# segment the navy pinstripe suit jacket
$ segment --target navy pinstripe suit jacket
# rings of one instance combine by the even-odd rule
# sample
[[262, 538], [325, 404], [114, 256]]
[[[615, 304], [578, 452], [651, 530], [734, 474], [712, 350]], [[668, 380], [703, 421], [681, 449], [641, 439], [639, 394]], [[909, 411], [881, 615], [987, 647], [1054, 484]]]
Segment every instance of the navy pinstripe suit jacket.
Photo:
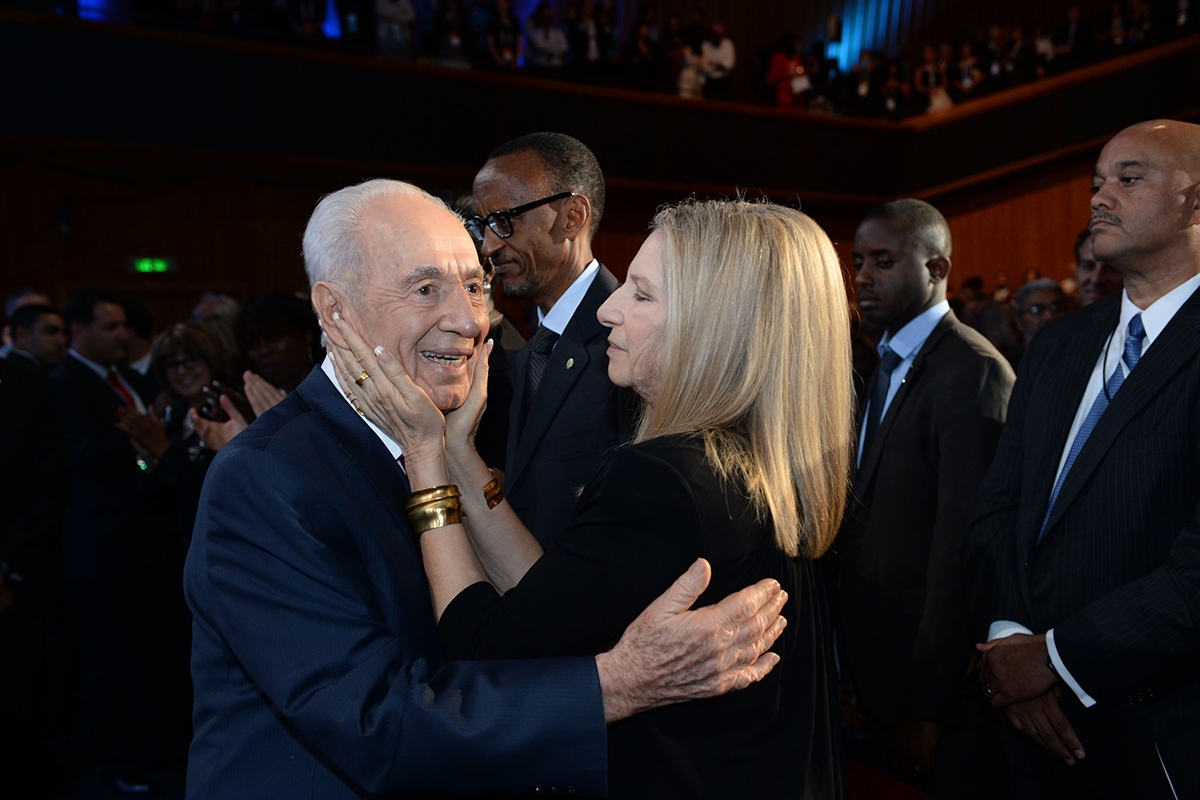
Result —
[[1023, 358], [997, 454], [983, 485], [977, 517], [968, 533], [966, 557], [980, 619], [1013, 619], [1038, 633], [1054, 628], [1056, 646], [1070, 673], [1098, 703], [1088, 714], [1129, 714], [1149, 720], [1157, 746], [1181, 797], [1200, 796], [1200, 655], [1200, 292], [1190, 297], [1133, 370], [1092, 433], [1064, 483], [1040, 545], [1037, 538], [1069, 431], [1093, 367], [1118, 321], [1121, 299], [1118, 294], [1050, 324], [1036, 337]]

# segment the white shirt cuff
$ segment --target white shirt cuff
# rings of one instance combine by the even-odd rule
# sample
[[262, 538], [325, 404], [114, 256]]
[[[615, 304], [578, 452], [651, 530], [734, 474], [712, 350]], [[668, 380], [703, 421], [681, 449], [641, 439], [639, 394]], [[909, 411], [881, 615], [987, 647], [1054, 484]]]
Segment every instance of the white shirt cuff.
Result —
[[1032, 635], [1033, 632], [1028, 628], [1018, 623], [1008, 620], [999, 620], [993, 622], [989, 628], [988, 637], [989, 642], [1016, 634], [1025, 634]]
[[1097, 703], [1078, 683], [1066, 668], [1055, 646], [1053, 628], [1046, 632], [1046, 642], [1050, 658], [1058, 675], [1077, 697], [1085, 707], [1092, 707]]

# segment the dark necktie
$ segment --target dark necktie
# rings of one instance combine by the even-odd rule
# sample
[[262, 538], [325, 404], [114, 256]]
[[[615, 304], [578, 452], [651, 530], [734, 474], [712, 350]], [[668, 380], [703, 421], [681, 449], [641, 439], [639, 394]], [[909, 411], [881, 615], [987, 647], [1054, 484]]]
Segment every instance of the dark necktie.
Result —
[[526, 410], [531, 406], [544, 374], [551, 354], [559, 335], [542, 324], [534, 334], [529, 343], [530, 353], [527, 375], [527, 389], [525, 399]]
[[[1124, 381], [1124, 372], [1119, 361], [1117, 367], [1103, 389], [1098, 395], [1072, 443], [1066, 460], [1054, 486], [1038, 537], [1039, 544], [1046, 531], [1046, 526], [1060, 491], [1070, 470], [1090, 435]], [[1131, 372], [1140, 359], [1145, 332], [1140, 313], [1131, 318], [1128, 325], [1123, 360]]]
[[869, 452], [882, 417], [890, 386], [892, 373], [904, 359], [889, 347], [882, 356], [880, 363], [877, 369], [875, 380], [867, 411], [866, 427], [864, 436], [862, 449], [859, 455], [860, 463], [864, 460]]
[[136, 408], [136, 403], [133, 397], [124, 385], [115, 369], [110, 369], [107, 374], [107, 380], [110, 385], [124, 401], [125, 405], [131, 408]]

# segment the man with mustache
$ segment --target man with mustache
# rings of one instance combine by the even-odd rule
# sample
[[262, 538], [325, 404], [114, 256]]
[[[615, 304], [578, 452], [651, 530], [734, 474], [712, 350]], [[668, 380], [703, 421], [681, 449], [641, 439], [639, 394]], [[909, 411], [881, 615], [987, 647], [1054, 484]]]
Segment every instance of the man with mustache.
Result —
[[839, 538], [842, 630], [850, 682], [843, 690], [856, 696], [850, 710], [863, 714], [867, 763], [902, 776], [933, 797], [989, 797], [996, 787], [995, 772], [1002, 759], [981, 722], [983, 710], [963, 702], [974, 694], [965, 674], [974, 651], [965, 613], [959, 545], [975, 504], [976, 493], [998, 441], [1014, 376], [1006, 361], [982, 335], [958, 321], [945, 299], [952, 243], [946, 220], [932, 205], [910, 198], [872, 209], [856, 231], [853, 246], [858, 301], [865, 317], [888, 328], [879, 345], [881, 363], [859, 403], [862, 409], [854, 497]]
[[580, 488], [595, 474], [604, 451], [630, 438], [636, 397], [630, 390], [614, 388], [607, 374], [608, 329], [598, 322], [597, 310], [619, 285], [615, 277], [592, 256], [591, 243], [603, 214], [605, 198], [604, 176], [594, 155], [582, 142], [560, 133], [535, 133], [510, 141], [493, 152], [474, 180], [473, 197], [477, 215], [466, 222], [484, 257], [490, 260], [507, 296], [529, 299], [537, 308], [539, 327], [515, 361], [505, 480], [508, 500], [522, 521], [545, 548], [570, 522]]
[[1103, 148], [1094, 171], [1090, 230], [1093, 255], [1122, 273], [1125, 289], [1046, 326], [1026, 352], [995, 461], [982, 488], [979, 515], [968, 532], [967, 559], [974, 582], [995, 584], [986, 612], [991, 623], [980, 674], [984, 692], [1033, 743], [1024, 741], [1045, 796], [1059, 798], [1200, 797], [1200, 517], [1200, 179], [1200, 125], [1153, 120], [1124, 129]]

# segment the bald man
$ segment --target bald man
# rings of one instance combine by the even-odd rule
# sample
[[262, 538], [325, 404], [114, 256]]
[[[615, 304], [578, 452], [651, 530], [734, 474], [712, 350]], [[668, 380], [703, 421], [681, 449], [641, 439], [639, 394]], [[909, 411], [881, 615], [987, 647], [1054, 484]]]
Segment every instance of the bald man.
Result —
[[858, 227], [853, 245], [858, 300], [865, 317], [888, 328], [879, 345], [881, 362], [863, 398], [854, 497], [839, 534], [841, 630], [849, 677], [864, 720], [864, 752], [851, 754], [908, 780], [936, 800], [989, 797], [1001, 758], [982, 722], [986, 705], [964, 710], [964, 701], [977, 698], [966, 678], [973, 651], [962, 592], [960, 543], [998, 440], [1014, 378], [1008, 363], [982, 335], [957, 320], [945, 298], [952, 243], [946, 220], [930, 203], [906, 198], [873, 209]]
[[990, 595], [982, 611], [990, 621], [980, 672], [984, 692], [1028, 740], [1035, 773], [1047, 797], [1200, 797], [1200, 506], [1200, 190], [1200, 126], [1155, 120], [1125, 129], [1105, 146], [1094, 171], [1091, 226], [1093, 254], [1122, 273], [1125, 289], [1045, 326], [1024, 356], [995, 461], [985, 480], [978, 515], [967, 535], [967, 568], [973, 584]]

